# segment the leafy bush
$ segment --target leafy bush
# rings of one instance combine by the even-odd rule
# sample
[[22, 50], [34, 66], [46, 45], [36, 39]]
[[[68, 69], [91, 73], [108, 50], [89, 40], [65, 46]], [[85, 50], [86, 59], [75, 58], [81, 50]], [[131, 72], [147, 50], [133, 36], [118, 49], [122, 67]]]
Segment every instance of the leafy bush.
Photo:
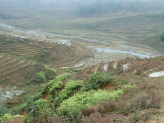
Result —
[[122, 95], [126, 92], [130, 91], [130, 88], [133, 89], [136, 87], [134, 86], [127, 85], [127, 86], [122, 87], [124, 88], [119, 89], [116, 91], [110, 92], [112, 91], [101, 90], [95, 91], [97, 90], [92, 90], [87, 92], [79, 93], [75, 94], [74, 96], [67, 99], [61, 104], [59, 108], [57, 108], [58, 113], [59, 117], [61, 115], [65, 115], [66, 117], [70, 117], [74, 114], [79, 115], [81, 115], [82, 111], [83, 111], [89, 107], [89, 106], [98, 104], [99, 102], [106, 101], [104, 102], [108, 101], [112, 101], [111, 100], [115, 101], [116, 98], [121, 96]]
[[0, 116], [2, 116], [6, 113], [7, 113], [8, 110], [7, 109], [4, 104], [0, 101]]
[[34, 101], [39, 99], [40, 98], [44, 97], [45, 90], [46, 86], [46, 84], [41, 84], [43, 85], [39, 85], [39, 90], [38, 91], [35, 95], [31, 97], [32, 101], [33, 99]]
[[46, 81], [46, 76], [44, 72], [42, 71], [38, 73], [37, 73], [35, 77], [34, 78], [34, 82], [37, 83], [42, 83]]
[[49, 80], [51, 80], [55, 78], [57, 72], [56, 71], [54, 68], [49, 68], [46, 64], [44, 67], [46, 71], [46, 78]]
[[71, 73], [72, 73], [74, 72], [68, 69], [64, 69], [64, 71]]
[[161, 41], [164, 41], [164, 32], [161, 34], [160, 35]]
[[6, 121], [10, 121], [12, 118], [11, 114], [4, 114], [3, 120], [4, 119]]
[[88, 86], [89, 90], [93, 89], [97, 89], [108, 84], [109, 83], [116, 78], [114, 77], [116, 76], [111, 76], [110, 72], [109, 74], [107, 74], [103, 72], [97, 72], [97, 73], [90, 76], [90, 79], [88, 83], [90, 84], [88, 85], [89, 87]]
[[54, 79], [49, 81], [49, 82], [47, 85], [49, 89], [55, 82], [64, 80], [65, 79], [69, 77], [70, 75], [70, 73], [65, 73], [63, 74], [62, 74], [58, 76]]
[[6, 38], [6, 41], [9, 42], [12, 40], [10, 38]]
[[34, 104], [38, 107], [39, 111], [41, 114], [45, 114], [49, 116], [53, 114], [52, 108], [50, 106], [49, 102], [46, 100], [40, 99], [34, 102]]
[[66, 84], [64, 89], [60, 92], [58, 97], [60, 100], [64, 100], [64, 99], [68, 98], [68, 96], [80, 87], [81, 87], [81, 86], [83, 83], [83, 81], [81, 80], [74, 81], [72, 80], [70, 81]]
[[46, 92], [49, 92], [50, 94], [50, 99], [52, 102], [54, 98], [54, 94], [58, 93], [57, 92], [56, 89], [60, 88], [60, 86], [64, 83], [62, 81], [71, 75], [69, 74], [71, 73], [66, 73], [62, 74], [56, 77], [55, 79], [51, 80], [45, 85], [44, 86], [38, 94], [33, 97], [34, 101], [36, 99], [38, 99], [43, 96]]
[[27, 112], [29, 113], [25, 118], [25, 120], [23, 121], [28, 122], [35, 122], [42, 121], [47, 122], [48, 118], [46, 117], [51, 116], [54, 114], [54, 111], [50, 104], [47, 100], [40, 99], [36, 101], [30, 106], [32, 107], [29, 107]]
[[133, 90], [136, 90], [138, 88], [136, 85], [130, 86], [132, 85], [126, 85], [122, 86], [122, 89], [124, 93], [127, 93]]
[[47, 50], [43, 50], [44, 52], [44, 53], [48, 54], [49, 52]]
[[72, 115], [73, 113], [78, 112], [80, 113], [91, 105], [95, 105], [99, 103], [97, 102], [104, 101], [115, 100], [116, 97], [118, 97], [123, 94], [123, 91], [121, 90], [113, 91], [113, 92], [102, 90], [94, 91], [96, 90], [92, 90], [88, 92], [78, 93], [72, 97], [71, 97], [63, 102], [57, 110], [59, 114], [60, 115], [64, 115], [68, 116], [68, 117]]
[[31, 46], [35, 45], [33, 43], [29, 43], [30, 47]]
[[49, 90], [49, 92], [51, 95], [56, 94], [56, 89], [60, 88], [60, 86], [64, 83], [61, 81], [56, 81]]
[[9, 121], [16, 118], [23, 117], [25, 117], [21, 115], [17, 115], [11, 116], [13, 115], [6, 113], [8, 114], [4, 114], [3, 120], [5, 121]]
[[40, 92], [31, 97], [33, 100], [38, 100], [38, 99], [43, 97], [45, 96], [41, 93], [43, 92]]

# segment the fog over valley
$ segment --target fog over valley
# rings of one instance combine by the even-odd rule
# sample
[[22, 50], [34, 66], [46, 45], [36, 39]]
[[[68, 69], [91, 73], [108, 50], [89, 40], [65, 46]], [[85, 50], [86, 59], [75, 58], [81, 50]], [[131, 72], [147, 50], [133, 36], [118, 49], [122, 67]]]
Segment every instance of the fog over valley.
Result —
[[5, 123], [99, 123], [137, 123], [141, 122], [148, 123], [155, 123], [157, 122], [164, 123], [164, 100], [163, 91], [164, 85], [163, 81], [164, 75], [164, 0], [0, 0], [0, 122]]

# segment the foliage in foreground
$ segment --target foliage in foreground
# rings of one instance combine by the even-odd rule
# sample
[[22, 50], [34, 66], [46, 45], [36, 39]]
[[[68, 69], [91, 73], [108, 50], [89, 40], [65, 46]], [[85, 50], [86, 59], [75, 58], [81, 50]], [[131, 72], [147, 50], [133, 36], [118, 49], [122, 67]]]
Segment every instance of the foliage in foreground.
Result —
[[5, 113], [3, 117], [0, 117], [0, 122], [5, 121], [11, 121], [11, 120], [16, 118], [25, 117], [21, 115], [16, 115], [12, 116], [12, 115], [7, 113], [6, 115]]
[[112, 100], [115, 101], [115, 98], [119, 97], [129, 90], [130, 88], [134, 89], [137, 88], [134, 84], [134, 86], [127, 85], [129, 86], [124, 86], [123, 88], [119, 89], [116, 91], [110, 92], [112, 91], [102, 90], [97, 90], [99, 91], [93, 90], [87, 92], [79, 93], [78, 93], [63, 102], [57, 110], [58, 114], [60, 115], [64, 115], [70, 117], [73, 115], [71, 114], [76, 114], [76, 116], [77, 116], [81, 115], [82, 111], [86, 109], [91, 105], [95, 105], [102, 101], [108, 101]]
[[60, 88], [60, 86], [64, 83], [62, 81], [70, 76], [70, 73], [66, 73], [62, 74], [58, 76], [54, 79], [49, 81], [47, 84], [43, 85], [43, 86], [40, 91], [40, 92], [33, 96], [32, 99], [34, 100], [38, 100], [40, 98], [44, 97], [45, 92], [46, 93], [49, 93], [50, 95], [50, 100], [53, 101], [54, 100], [54, 96], [57, 92], [56, 89]]
[[97, 89], [103, 86], [107, 85], [107, 84], [112, 82], [112, 79], [113, 81], [116, 77], [111, 75], [110, 73], [107, 74], [103, 72], [97, 72], [97, 73], [90, 76], [90, 79], [88, 83], [88, 90], [95, 89]]
[[64, 89], [59, 93], [59, 96], [55, 99], [55, 103], [57, 101], [63, 101], [63, 100], [68, 98], [70, 94], [76, 91], [77, 91], [77, 89], [81, 87], [83, 83], [83, 81], [81, 80], [74, 81], [72, 80], [68, 82], [66, 83], [68, 84], [66, 84]]

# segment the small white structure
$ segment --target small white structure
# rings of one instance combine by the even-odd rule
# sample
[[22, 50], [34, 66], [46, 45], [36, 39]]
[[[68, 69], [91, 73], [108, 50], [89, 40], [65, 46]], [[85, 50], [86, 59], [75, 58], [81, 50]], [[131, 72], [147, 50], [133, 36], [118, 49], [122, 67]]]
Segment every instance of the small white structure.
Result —
[[125, 64], [123, 65], [123, 69], [124, 71], [129, 69], [130, 67], [130, 63]]

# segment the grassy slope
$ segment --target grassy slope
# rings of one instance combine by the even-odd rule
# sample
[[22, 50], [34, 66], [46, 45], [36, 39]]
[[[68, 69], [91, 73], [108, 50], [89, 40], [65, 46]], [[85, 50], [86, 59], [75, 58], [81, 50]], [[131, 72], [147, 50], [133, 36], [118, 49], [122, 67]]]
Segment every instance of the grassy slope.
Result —
[[[107, 91], [112, 90], [117, 90], [125, 85], [135, 85], [139, 88], [137, 89], [129, 89], [121, 98], [117, 98], [115, 102], [110, 101], [106, 103], [104, 102], [99, 106], [97, 105], [91, 106], [82, 113], [88, 117], [82, 117], [82, 123], [86, 123], [92, 120], [96, 122], [102, 122], [107, 123], [119, 121], [126, 122], [146, 122], [148, 123], [152, 121], [157, 121], [157, 119], [163, 123], [163, 119], [162, 119], [164, 115], [163, 110], [164, 106], [164, 102], [163, 90], [164, 86], [162, 82], [163, 78], [163, 77], [154, 78], [150, 78], [148, 75], [153, 72], [157, 72], [163, 70], [164, 66], [164, 56], [160, 56], [160, 57], [149, 59], [143, 59], [145, 60], [140, 59], [126, 58], [128, 59], [120, 60], [118, 61], [118, 65], [116, 69], [114, 69], [113, 64], [115, 63], [109, 63], [108, 70], [107, 74], [109, 71], [113, 73], [113, 75], [117, 75], [116, 79], [106, 86], [103, 87], [102, 90], [106, 89]], [[97, 67], [93, 67], [90, 69], [82, 71], [79, 73], [73, 73], [70, 78], [64, 81], [64, 85], [57, 89], [57, 92], [60, 93], [63, 89], [64, 88], [66, 83], [71, 79], [77, 80], [76, 79], [80, 79], [80, 77], [84, 79], [88, 79], [90, 74], [91, 76], [94, 72], [94, 68], [96, 68]], [[129, 69], [124, 71], [123, 72], [122, 65], [127, 64], [125, 63], [130, 63], [131, 65]], [[78, 90], [73, 91], [73, 94], [69, 95], [68, 100], [70, 96], [71, 97], [73, 98], [75, 93], [76, 93], [81, 89], [76, 89]], [[102, 67], [103, 65], [102, 64], [99, 70], [100, 71], [102, 71]], [[49, 100], [49, 98], [46, 98], [47, 92], [44, 99]], [[135, 74], [134, 71], [138, 71]], [[146, 71], [150, 71], [146, 73], [145, 74]], [[159, 104], [160, 102], [160, 108], [159, 106], [158, 108]], [[100, 113], [101, 115], [98, 114]], [[99, 115], [98, 117], [96, 116]]]

